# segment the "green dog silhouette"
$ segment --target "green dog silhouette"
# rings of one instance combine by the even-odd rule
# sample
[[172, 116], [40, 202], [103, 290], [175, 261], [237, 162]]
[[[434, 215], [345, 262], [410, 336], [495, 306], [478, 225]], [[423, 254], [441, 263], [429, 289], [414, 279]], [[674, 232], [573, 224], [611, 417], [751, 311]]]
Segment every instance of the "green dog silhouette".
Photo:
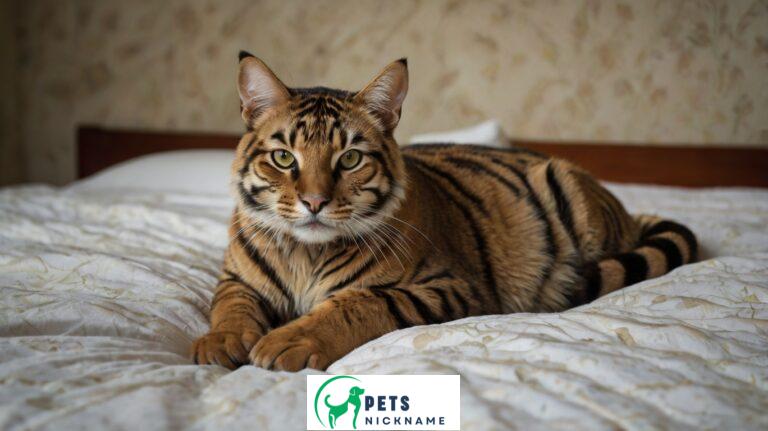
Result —
[[361, 405], [360, 396], [364, 393], [364, 389], [356, 386], [350, 388], [348, 399], [344, 403], [334, 406], [328, 402], [330, 395], [326, 395], [324, 400], [325, 404], [329, 409], [329, 424], [332, 430], [335, 427], [337, 419], [347, 413], [350, 403], [354, 406], [353, 428], [356, 429], [356, 421]]

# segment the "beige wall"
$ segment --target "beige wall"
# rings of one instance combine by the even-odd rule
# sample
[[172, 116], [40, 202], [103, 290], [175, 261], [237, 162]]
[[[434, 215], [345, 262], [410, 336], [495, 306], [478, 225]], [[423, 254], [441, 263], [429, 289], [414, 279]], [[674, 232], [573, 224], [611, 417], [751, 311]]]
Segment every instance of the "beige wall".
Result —
[[657, 1], [538, 0], [502, 1], [179, 1], [55, 1], [27, 0], [17, 3], [21, 134], [28, 180], [64, 183], [74, 178], [74, 126], [82, 123], [158, 129], [241, 131], [234, 77], [238, 49], [248, 49], [265, 60], [290, 86], [318, 85], [359, 88], [384, 64], [403, 55], [409, 58], [412, 84], [398, 135], [402, 140], [413, 133], [459, 127], [491, 117], [499, 118], [508, 134], [522, 138], [648, 142], [768, 144], [768, 3], [759, 0]]

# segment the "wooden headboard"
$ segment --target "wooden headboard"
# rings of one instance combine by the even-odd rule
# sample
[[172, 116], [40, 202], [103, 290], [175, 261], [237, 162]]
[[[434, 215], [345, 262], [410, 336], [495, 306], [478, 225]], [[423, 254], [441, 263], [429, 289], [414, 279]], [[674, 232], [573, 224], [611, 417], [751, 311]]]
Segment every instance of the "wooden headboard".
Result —
[[[515, 145], [570, 160], [586, 169], [602, 180], [617, 182], [685, 186], [692, 187], [737, 186], [768, 187], [768, 148], [752, 148], [728, 146], [688, 146], [617, 145], [609, 143], [515, 141]], [[234, 149], [239, 141], [239, 135], [222, 134], [163, 132], [121, 130], [92, 127], [80, 127], [78, 131], [78, 177], [82, 178], [114, 164], [142, 155], [158, 152], [183, 149]]]

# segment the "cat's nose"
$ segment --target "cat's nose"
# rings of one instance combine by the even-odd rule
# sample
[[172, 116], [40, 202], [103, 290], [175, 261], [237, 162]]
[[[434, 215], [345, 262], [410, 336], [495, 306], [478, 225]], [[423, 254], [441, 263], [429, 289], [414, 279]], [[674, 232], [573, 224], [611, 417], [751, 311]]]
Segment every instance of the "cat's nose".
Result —
[[317, 214], [326, 206], [330, 199], [322, 195], [316, 194], [300, 195], [300, 199], [303, 205], [313, 214]]

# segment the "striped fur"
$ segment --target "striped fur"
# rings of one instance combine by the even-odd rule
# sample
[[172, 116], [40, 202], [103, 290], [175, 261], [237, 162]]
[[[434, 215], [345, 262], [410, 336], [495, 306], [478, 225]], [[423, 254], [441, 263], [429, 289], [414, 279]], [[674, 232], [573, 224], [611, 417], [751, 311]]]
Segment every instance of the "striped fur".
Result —
[[[392, 135], [408, 85], [405, 61], [393, 62], [361, 92], [353, 93], [322, 88], [288, 89], [259, 60], [245, 54], [241, 60], [240, 95], [248, 131], [240, 141], [232, 173], [232, 186], [237, 202], [230, 229], [230, 240], [211, 311], [211, 332], [194, 343], [193, 356], [198, 364], [214, 363], [233, 368], [246, 363], [279, 370], [321, 369], [367, 341], [397, 329], [485, 314], [558, 311], [585, 303], [630, 284], [659, 275], [696, 259], [697, 244], [694, 235], [680, 224], [648, 216], [630, 217], [619, 202], [587, 173], [569, 163], [520, 149], [501, 150], [477, 146], [441, 144], [398, 147]], [[341, 157], [349, 150], [360, 151], [360, 161], [350, 169], [340, 167]], [[289, 151], [296, 164], [281, 167], [275, 159], [275, 151]]]

